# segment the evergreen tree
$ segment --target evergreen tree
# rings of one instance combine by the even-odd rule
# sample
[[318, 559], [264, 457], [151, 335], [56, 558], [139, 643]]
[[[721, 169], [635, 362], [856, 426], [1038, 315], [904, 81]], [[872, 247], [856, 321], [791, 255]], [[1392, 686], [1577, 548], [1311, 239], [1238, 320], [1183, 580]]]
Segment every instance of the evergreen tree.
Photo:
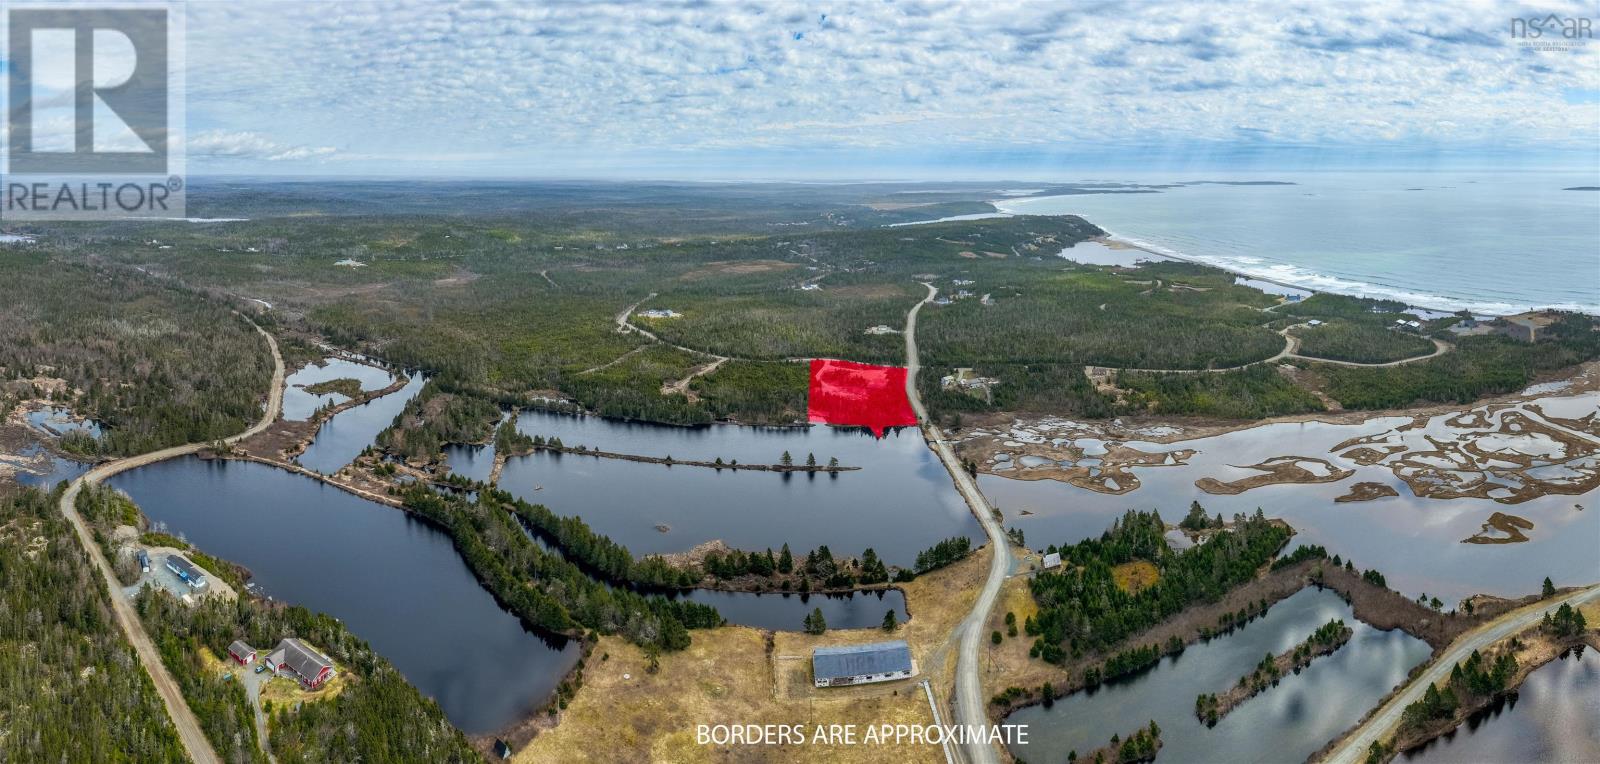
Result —
[[891, 609], [886, 612], [882, 624], [882, 630], [886, 632], [893, 632], [897, 627], [897, 620], [895, 611]]
[[824, 634], [827, 629], [826, 622], [820, 608], [814, 608], [811, 614], [805, 617], [803, 626], [805, 633], [816, 635]]

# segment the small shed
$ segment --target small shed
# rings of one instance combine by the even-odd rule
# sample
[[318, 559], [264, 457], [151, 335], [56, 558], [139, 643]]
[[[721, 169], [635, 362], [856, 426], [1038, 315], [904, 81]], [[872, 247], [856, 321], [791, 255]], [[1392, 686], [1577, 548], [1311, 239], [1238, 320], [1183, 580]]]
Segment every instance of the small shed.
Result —
[[908, 644], [902, 640], [850, 646], [816, 648], [813, 653], [813, 670], [815, 687], [843, 686], [888, 681], [912, 677], [916, 672]]
[[493, 751], [496, 757], [502, 760], [506, 760], [511, 758], [513, 752], [511, 747], [506, 741], [497, 738], [494, 742], [493, 747]]
[[257, 656], [257, 651], [252, 647], [242, 641], [236, 640], [229, 645], [228, 650], [229, 655], [233, 660], [241, 665], [248, 665], [254, 662]]
[[1042, 562], [1043, 568], [1047, 570], [1059, 567], [1061, 564], [1061, 556], [1057, 551], [1044, 555]]

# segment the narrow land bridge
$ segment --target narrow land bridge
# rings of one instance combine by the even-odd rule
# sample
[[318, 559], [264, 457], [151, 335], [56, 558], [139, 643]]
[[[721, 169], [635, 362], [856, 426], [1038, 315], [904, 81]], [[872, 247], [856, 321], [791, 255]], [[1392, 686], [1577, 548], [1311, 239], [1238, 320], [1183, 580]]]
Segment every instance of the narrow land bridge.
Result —
[[[1007, 539], [992, 508], [958, 458], [938, 427], [930, 418], [917, 390], [916, 379], [920, 366], [915, 336], [917, 316], [921, 308], [935, 298], [938, 289], [931, 284], [924, 283], [928, 290], [927, 297], [909, 310], [905, 327], [907, 375], [907, 395], [927, 440], [953, 478], [957, 488], [983, 527], [989, 539], [991, 551], [990, 570], [972, 610], [957, 628], [959, 643], [954, 693], [955, 723], [974, 729], [988, 725], [979, 672], [980, 637], [983, 626], [1013, 565]], [[1000, 759], [994, 745], [972, 742], [956, 750], [960, 758], [970, 764], [995, 764]]]

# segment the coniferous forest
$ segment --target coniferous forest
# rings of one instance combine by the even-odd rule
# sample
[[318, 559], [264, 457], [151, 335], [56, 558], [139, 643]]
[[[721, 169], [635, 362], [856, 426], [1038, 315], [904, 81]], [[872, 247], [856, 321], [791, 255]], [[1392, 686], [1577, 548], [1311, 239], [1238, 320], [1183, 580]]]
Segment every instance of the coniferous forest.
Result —
[[158, 694], [113, 620], [104, 585], [50, 495], [31, 489], [8, 495], [0, 493], [0, 698], [5, 699], [4, 736], [0, 743], [7, 761], [183, 762], [187, 759]]
[[[1253, 516], [1235, 515], [1231, 531], [1217, 534], [1205, 543], [1180, 551], [1172, 551], [1164, 538], [1165, 526], [1158, 513], [1129, 511], [1098, 538], [1061, 547], [1062, 569], [1042, 572], [1029, 583], [1041, 612], [1026, 623], [1027, 634], [1037, 636], [1038, 657], [1061, 663], [1067, 655], [1113, 648], [1130, 635], [1138, 634], [1192, 604], [1216, 600], [1235, 586], [1248, 580], [1280, 550], [1292, 534], [1287, 526], [1267, 519], [1259, 509]], [[1153, 563], [1161, 573], [1158, 582], [1131, 594], [1116, 585], [1112, 567], [1137, 560]]]
[[0, 390], [37, 379], [61, 381], [82, 395], [56, 394], [76, 412], [106, 425], [100, 439], [70, 438], [63, 445], [87, 455], [129, 455], [185, 443], [203, 442], [238, 433], [258, 420], [273, 365], [265, 342], [226, 302], [128, 268], [83, 263], [58, 255], [7, 252], [0, 263]]

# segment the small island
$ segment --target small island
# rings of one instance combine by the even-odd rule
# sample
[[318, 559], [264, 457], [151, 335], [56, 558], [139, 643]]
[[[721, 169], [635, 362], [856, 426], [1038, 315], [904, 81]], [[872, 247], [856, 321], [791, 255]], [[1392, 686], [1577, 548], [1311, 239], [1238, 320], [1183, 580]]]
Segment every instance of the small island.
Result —
[[336, 393], [352, 399], [358, 397], [362, 394], [361, 382], [353, 378], [340, 378], [307, 385], [302, 388], [307, 392], [316, 395], [323, 395], [331, 393]]

